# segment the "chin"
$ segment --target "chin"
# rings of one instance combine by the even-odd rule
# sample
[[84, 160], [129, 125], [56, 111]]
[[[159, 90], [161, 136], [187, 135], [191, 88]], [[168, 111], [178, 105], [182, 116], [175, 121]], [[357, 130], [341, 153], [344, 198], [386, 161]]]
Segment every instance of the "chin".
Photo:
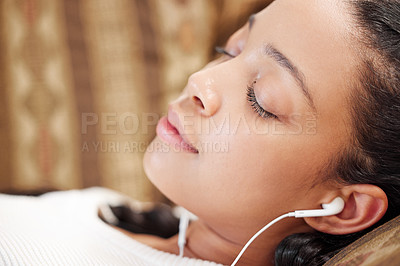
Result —
[[[156, 136], [147, 148], [146, 152], [145, 152], [143, 164], [145, 172], [148, 176], [152, 182], [155, 178], [166, 178], [173, 179], [179, 182], [177, 179], [178, 176], [183, 176], [185, 172], [191, 169], [196, 169], [197, 164], [198, 160], [198, 153], [189, 152], [185, 150], [179, 149], [174, 149], [174, 146], [168, 144], [162, 141], [160, 137]], [[187, 169], [184, 171], [182, 170]]]
[[176, 204], [184, 207], [193, 212], [197, 209], [193, 207], [193, 202], [196, 204], [204, 201], [197, 199], [201, 194], [201, 182], [197, 176], [199, 168], [198, 157], [194, 154], [183, 151], [184, 152], [178, 152], [171, 149], [168, 149], [169, 145], [165, 143], [158, 137], [156, 137], [147, 148], [143, 162], [144, 170], [148, 178], [159, 191], [170, 200]]
[[161, 165], [162, 165], [162, 161], [160, 161], [159, 154], [155, 154], [160, 152], [156, 151], [155, 150], [157, 140], [157, 136], [149, 145], [146, 150], [145, 155], [144, 153], [143, 165], [145, 173], [149, 180], [156, 186], [157, 186], [154, 181], [154, 178], [157, 173], [158, 172], [156, 168]]
[[149, 180], [167, 197], [172, 201], [178, 204], [180, 203], [176, 201], [176, 197], [178, 197], [176, 189], [183, 185], [184, 181], [183, 174], [184, 171], [177, 171], [177, 169], [182, 169], [183, 160], [185, 156], [183, 156], [177, 152], [171, 150], [168, 145], [163, 142], [157, 136], [148, 147], [145, 153], [143, 163], [144, 170]]

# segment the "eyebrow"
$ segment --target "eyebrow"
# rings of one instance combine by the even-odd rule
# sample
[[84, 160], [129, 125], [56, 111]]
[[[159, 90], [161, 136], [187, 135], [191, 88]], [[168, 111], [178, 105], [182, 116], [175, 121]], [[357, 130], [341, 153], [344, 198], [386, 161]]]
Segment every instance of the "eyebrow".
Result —
[[264, 49], [265, 53], [275, 61], [282, 67], [289, 72], [294, 79], [295, 79], [297, 83], [300, 87], [303, 93], [306, 98], [309, 105], [314, 111], [316, 110], [314, 102], [309, 90], [306, 84], [304, 75], [286, 56], [278, 50], [271, 44], [267, 44]]
[[[315, 105], [305, 80], [305, 75], [281, 52], [277, 49], [271, 44], [267, 44], [264, 50], [266, 55], [270, 57], [291, 74], [291, 76], [295, 79], [297, 83], [300, 87], [303, 93], [307, 100], [308, 105], [315, 111], [316, 111]], [[254, 24], [255, 20], [255, 14], [253, 14], [248, 18], [249, 27], [249, 31], [251, 30]]]

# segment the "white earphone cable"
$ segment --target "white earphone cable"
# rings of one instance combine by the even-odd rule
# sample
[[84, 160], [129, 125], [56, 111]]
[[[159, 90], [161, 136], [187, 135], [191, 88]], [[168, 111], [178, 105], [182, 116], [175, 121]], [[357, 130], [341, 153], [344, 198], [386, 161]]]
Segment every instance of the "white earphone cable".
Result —
[[[235, 266], [243, 254], [253, 241], [268, 228], [277, 222], [285, 218], [289, 217], [302, 218], [309, 217], [313, 217], [330, 216], [338, 214], [344, 210], [345, 204], [344, 200], [340, 197], [336, 197], [331, 203], [322, 204], [322, 209], [297, 210], [293, 212], [286, 213], [278, 217], [266, 225], [250, 238], [250, 239], [245, 245], [235, 259], [231, 266]], [[179, 235], [178, 240], [179, 252], [179, 256], [182, 257], [184, 252], [184, 248], [186, 243], [186, 230], [188, 226], [189, 220], [188, 213], [185, 209], [181, 215], [179, 227]]]
[[267, 229], [274, 224], [279, 221], [285, 218], [294, 216], [294, 213], [287, 213], [285, 214], [284, 214], [275, 219], [266, 225], [255, 234], [253, 236], [246, 244], [242, 249], [234, 261], [231, 265], [231, 266], [235, 266], [243, 254], [253, 241], [261, 234]]
[[185, 209], [181, 215], [179, 223], [179, 232], [178, 241], [179, 253], [179, 257], [183, 257], [184, 252], [184, 248], [186, 244], [186, 232], [189, 222], [189, 216], [186, 210]]

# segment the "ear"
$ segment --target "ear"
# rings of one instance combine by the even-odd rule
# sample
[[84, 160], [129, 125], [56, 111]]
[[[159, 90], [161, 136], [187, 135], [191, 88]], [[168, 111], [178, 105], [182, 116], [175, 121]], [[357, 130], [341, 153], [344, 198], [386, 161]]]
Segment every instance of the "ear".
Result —
[[[340, 189], [341, 195], [345, 202], [345, 206], [343, 210], [340, 214], [332, 216], [305, 218], [305, 222], [316, 230], [322, 232], [330, 234], [340, 235], [354, 233], [370, 227], [381, 219], [387, 210], [388, 204], [387, 197], [384, 191], [375, 185], [365, 184], [358, 184], [346, 186]], [[328, 203], [328, 201], [320, 203]]]

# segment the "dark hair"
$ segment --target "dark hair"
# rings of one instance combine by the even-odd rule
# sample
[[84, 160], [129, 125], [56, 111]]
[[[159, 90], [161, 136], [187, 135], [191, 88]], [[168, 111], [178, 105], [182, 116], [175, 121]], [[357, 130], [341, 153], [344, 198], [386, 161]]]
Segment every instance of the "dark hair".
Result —
[[339, 176], [344, 184], [374, 184], [384, 190], [388, 198], [389, 205], [386, 214], [376, 225], [361, 232], [348, 235], [336, 236], [317, 232], [291, 235], [281, 242], [275, 252], [275, 265], [322, 265], [344, 247], [379, 225], [399, 215], [400, 211], [400, 72], [400, 0], [347, 0], [354, 20], [355, 36], [360, 43], [363, 50], [360, 54], [359, 80], [355, 83], [350, 100], [352, 108], [353, 126], [353, 143], [341, 155], [335, 164], [335, 176]]

